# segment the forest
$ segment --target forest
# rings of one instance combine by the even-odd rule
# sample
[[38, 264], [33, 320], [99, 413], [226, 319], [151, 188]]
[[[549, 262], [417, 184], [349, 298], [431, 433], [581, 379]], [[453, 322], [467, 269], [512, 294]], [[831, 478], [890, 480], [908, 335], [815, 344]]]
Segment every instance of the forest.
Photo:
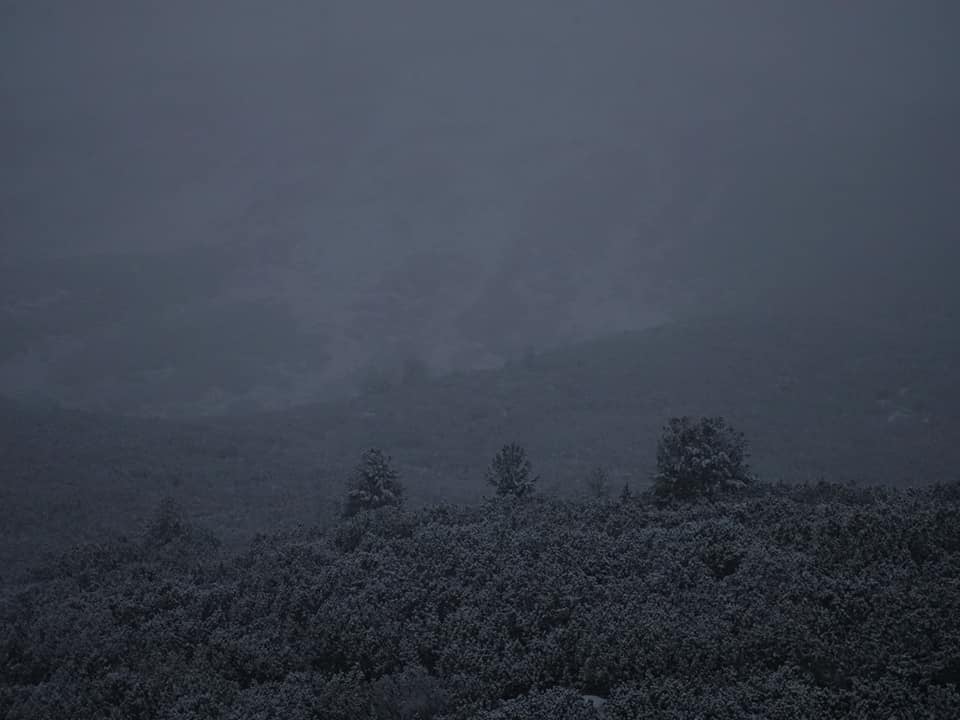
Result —
[[370, 450], [351, 475], [340, 520], [326, 528], [308, 526], [257, 536], [238, 551], [227, 549], [210, 530], [190, 521], [175, 501], [165, 498], [140, 532], [50, 555], [0, 597], [0, 716], [11, 718], [210, 718], [421, 719], [568, 718], [579, 720], [650, 718], [958, 717], [960, 709], [960, 482], [901, 489], [825, 482], [797, 484], [763, 482], [749, 470], [746, 439], [719, 419], [685, 419], [668, 424], [657, 448], [659, 470], [649, 490], [615, 489], [600, 469], [591, 477], [589, 498], [565, 499], [541, 491], [523, 447], [509, 444], [491, 462], [486, 478], [496, 491], [480, 503], [405, 507], [401, 479], [385, 454]]

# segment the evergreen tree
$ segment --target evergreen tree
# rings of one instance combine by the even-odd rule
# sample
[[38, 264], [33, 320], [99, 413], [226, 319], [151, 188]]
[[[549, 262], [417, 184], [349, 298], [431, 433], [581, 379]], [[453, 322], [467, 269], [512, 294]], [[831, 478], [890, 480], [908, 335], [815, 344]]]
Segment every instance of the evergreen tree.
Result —
[[659, 495], [687, 498], [711, 495], [718, 491], [747, 484], [753, 480], [747, 461], [749, 455], [744, 435], [730, 427], [722, 417], [685, 418], [673, 418], [665, 428], [657, 449], [657, 471], [654, 478], [655, 490]]
[[494, 486], [498, 495], [512, 495], [518, 497], [523, 497], [532, 493], [539, 476], [532, 476], [532, 464], [527, 457], [525, 449], [517, 443], [511, 443], [503, 446], [493, 459], [486, 473], [487, 482]]
[[343, 517], [350, 517], [363, 510], [369, 510], [390, 505], [399, 506], [403, 501], [403, 488], [399, 481], [399, 473], [391, 466], [391, 458], [384, 455], [381, 450], [373, 448], [363, 453], [360, 463], [356, 466], [348, 481], [347, 495], [343, 511]]

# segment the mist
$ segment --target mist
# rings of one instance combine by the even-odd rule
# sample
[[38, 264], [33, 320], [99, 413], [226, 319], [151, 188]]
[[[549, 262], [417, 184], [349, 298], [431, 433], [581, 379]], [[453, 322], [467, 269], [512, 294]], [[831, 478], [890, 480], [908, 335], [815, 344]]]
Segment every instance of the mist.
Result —
[[0, 0], [0, 718], [496, 720], [509, 719], [960, 717], [960, 41], [960, 2], [918, 0]]
[[[327, 396], [407, 361], [433, 372], [499, 367], [521, 353], [704, 313], [783, 308], [901, 324], [954, 317], [957, 260], [958, 52], [952, 33], [960, 14], [951, 3], [860, 2], [830, 3], [442, 2], [122, 2], [5, 2], [0, 26], [0, 139], [0, 303], [0, 387], [6, 393], [44, 395], [87, 407], [155, 414], [179, 411], [224, 410], [223, 398], [243, 397], [249, 407], [277, 407]], [[194, 400], [163, 403], [177, 391]]]

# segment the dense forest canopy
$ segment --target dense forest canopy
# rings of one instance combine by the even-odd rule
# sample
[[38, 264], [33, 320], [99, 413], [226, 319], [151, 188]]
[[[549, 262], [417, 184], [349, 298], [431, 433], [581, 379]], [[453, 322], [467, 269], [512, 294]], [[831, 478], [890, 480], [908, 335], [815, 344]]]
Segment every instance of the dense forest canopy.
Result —
[[11, 589], [0, 598], [0, 715], [11, 718], [390, 718], [566, 718], [588, 720], [648, 718], [956, 717], [960, 710], [960, 490], [955, 484], [905, 491], [820, 484], [803, 487], [758, 485], [710, 502], [658, 501], [648, 494], [620, 500], [588, 501], [505, 497], [474, 506], [438, 505], [415, 512], [391, 507], [361, 512], [327, 532], [307, 529], [259, 537], [238, 554], [225, 553], [211, 535], [163, 509], [142, 535], [77, 549], [34, 570], [29, 586]]

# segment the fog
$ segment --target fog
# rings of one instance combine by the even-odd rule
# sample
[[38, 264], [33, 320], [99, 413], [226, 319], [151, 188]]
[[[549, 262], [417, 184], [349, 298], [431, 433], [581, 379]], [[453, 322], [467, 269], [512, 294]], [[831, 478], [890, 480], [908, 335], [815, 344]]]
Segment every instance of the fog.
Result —
[[700, 313], [786, 308], [851, 314], [868, 322], [918, 323], [954, 313], [960, 116], [956, 4], [944, 2], [666, 2], [543, 0], [473, 3], [446, 0], [206, 1], [4, 2], [0, 10], [0, 330], [0, 392], [54, 397], [85, 406], [151, 413], [225, 409], [238, 396], [251, 407], [280, 406], [329, 395], [407, 362], [438, 372], [498, 366], [525, 352]]

